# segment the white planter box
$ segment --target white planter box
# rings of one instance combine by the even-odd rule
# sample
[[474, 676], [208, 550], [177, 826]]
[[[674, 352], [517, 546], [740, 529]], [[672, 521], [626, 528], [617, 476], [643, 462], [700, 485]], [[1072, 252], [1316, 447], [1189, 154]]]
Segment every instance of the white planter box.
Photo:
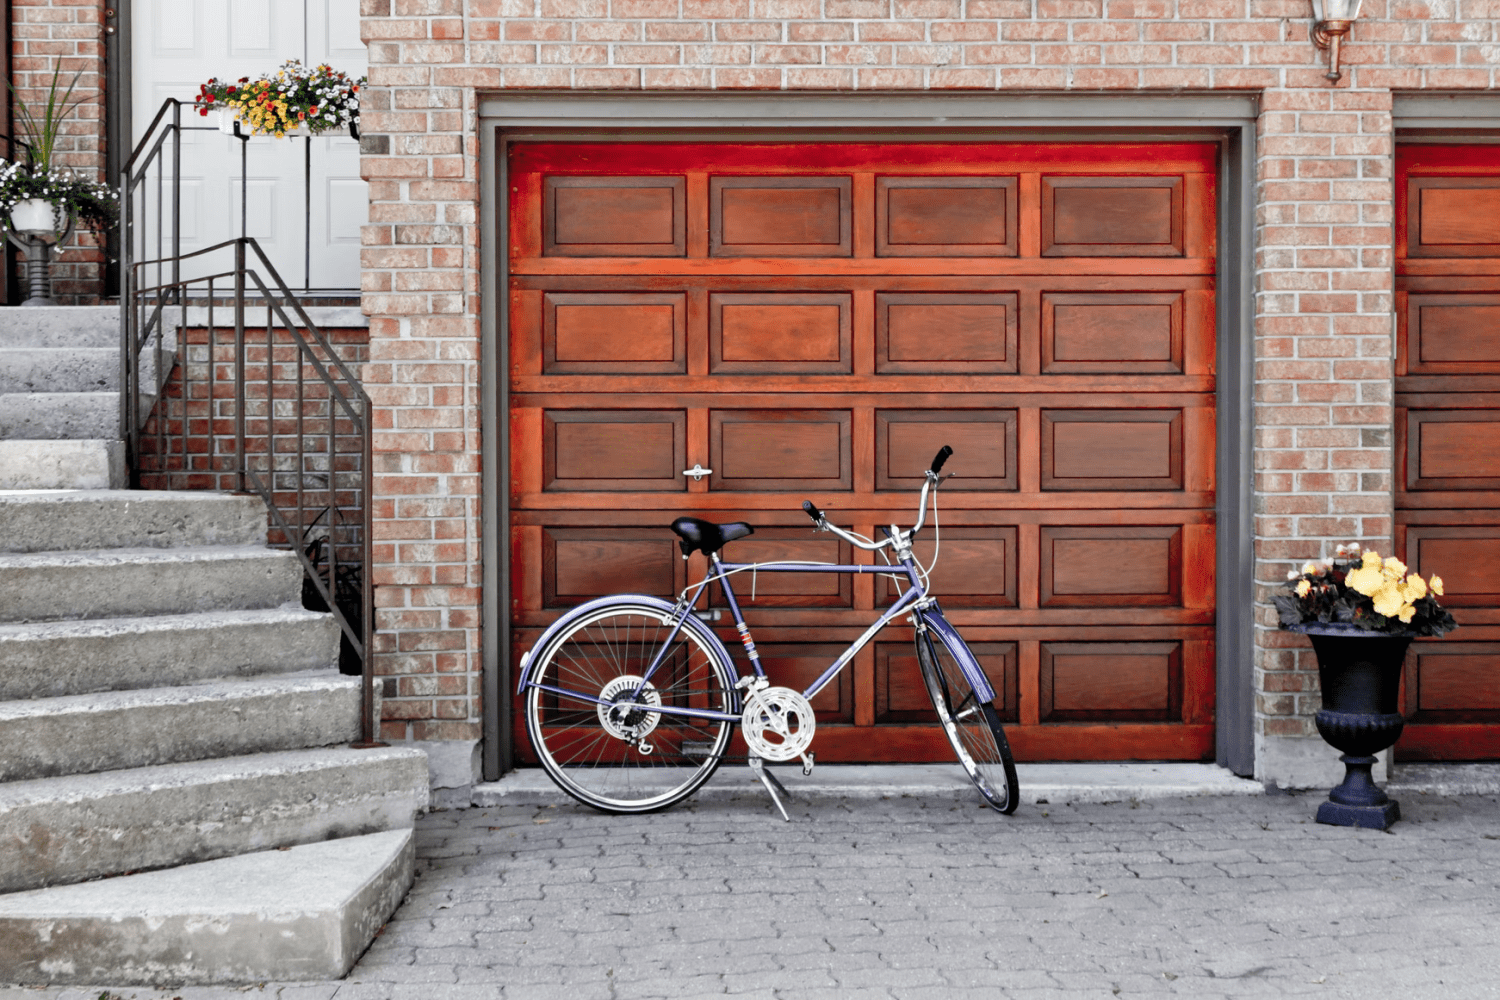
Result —
[[32, 234], [42, 237], [53, 236], [62, 228], [66, 228], [66, 216], [59, 220], [52, 204], [45, 199], [33, 198], [20, 201], [11, 209], [10, 218], [12, 228], [18, 232]]
[[[225, 134], [234, 134], [234, 126], [237, 119], [233, 113], [228, 111], [218, 111], [218, 129]], [[296, 127], [285, 130], [283, 137], [296, 137], [304, 134], [304, 130], [300, 124]], [[252, 135], [249, 125], [241, 125], [241, 132], [245, 135]]]

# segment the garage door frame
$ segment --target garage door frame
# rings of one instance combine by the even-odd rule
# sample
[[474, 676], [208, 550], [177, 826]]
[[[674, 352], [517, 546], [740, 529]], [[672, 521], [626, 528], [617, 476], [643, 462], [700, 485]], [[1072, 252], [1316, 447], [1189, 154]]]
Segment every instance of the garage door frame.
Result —
[[1217, 289], [1217, 404], [1216, 761], [1241, 776], [1253, 773], [1253, 592], [1251, 418], [1253, 359], [1253, 185], [1257, 100], [1253, 94], [1175, 96], [927, 94], [587, 94], [533, 92], [482, 96], [479, 103], [481, 295], [482, 623], [483, 770], [485, 780], [493, 781], [512, 766], [509, 544], [503, 544], [510, 521], [509, 436], [502, 425], [510, 410], [507, 310], [498, 308], [507, 280], [507, 145], [522, 140], [661, 141], [671, 139], [751, 139], [794, 132], [800, 141], [942, 141], [946, 139], [1109, 141], [1216, 141], [1220, 146]]

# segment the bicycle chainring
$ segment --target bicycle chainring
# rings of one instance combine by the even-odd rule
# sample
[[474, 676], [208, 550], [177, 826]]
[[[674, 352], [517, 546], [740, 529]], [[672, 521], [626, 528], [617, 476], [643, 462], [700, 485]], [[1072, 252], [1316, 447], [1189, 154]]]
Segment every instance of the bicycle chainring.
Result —
[[658, 708], [662, 701], [660, 692], [648, 683], [636, 694], [644, 680], [639, 676], [626, 674], [617, 677], [606, 684], [599, 694], [602, 703], [596, 706], [601, 725], [614, 738], [629, 741], [638, 741], [655, 729], [660, 719], [660, 714], [642, 709], [626, 707], [630, 704], [647, 704]]
[[751, 753], [768, 761], [783, 762], [802, 756], [811, 744], [815, 731], [815, 717], [808, 700], [796, 691], [785, 687], [770, 687], [760, 690], [748, 690], [745, 695], [745, 707], [742, 717], [742, 733]]

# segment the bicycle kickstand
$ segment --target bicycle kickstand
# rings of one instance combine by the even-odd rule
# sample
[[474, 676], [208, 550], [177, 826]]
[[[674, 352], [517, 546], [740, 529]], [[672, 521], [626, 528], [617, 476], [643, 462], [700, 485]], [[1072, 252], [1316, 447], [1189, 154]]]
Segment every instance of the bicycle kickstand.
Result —
[[790, 793], [774, 774], [766, 769], [764, 761], [758, 757], [750, 756], [749, 761], [749, 766], [765, 787], [782, 816], [784, 821], [789, 822], [790, 820], [782, 801], [782, 796], [790, 797]]

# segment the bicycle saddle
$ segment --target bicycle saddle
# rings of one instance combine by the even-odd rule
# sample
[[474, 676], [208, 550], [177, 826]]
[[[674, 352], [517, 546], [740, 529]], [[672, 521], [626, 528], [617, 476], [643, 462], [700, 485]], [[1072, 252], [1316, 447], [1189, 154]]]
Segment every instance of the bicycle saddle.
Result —
[[719, 525], [697, 518], [681, 517], [672, 522], [670, 529], [680, 537], [679, 545], [685, 557], [696, 550], [701, 551], [707, 556], [711, 556], [730, 541], [753, 534], [752, 526], [742, 522]]

